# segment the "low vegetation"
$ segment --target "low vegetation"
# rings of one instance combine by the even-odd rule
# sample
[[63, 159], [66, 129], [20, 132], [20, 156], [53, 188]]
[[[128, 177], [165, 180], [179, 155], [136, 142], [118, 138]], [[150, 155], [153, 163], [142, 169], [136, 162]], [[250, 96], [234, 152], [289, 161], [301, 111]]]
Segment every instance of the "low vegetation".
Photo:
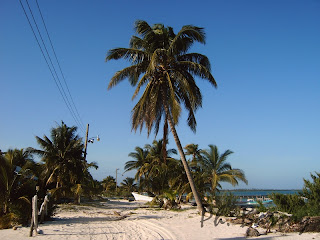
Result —
[[320, 173], [311, 174], [312, 181], [304, 179], [304, 187], [302, 191], [298, 194], [292, 195], [276, 194], [272, 194], [271, 197], [279, 210], [285, 212], [292, 214], [294, 220], [298, 221], [307, 216], [311, 217], [314, 216], [320, 216]]

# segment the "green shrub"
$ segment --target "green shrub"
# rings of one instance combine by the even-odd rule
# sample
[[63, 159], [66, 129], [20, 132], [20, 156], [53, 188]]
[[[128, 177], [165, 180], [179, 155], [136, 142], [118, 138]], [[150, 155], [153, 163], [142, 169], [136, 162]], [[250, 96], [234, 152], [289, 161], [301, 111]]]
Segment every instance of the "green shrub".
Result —
[[259, 212], [266, 212], [268, 210], [266, 206], [264, 205], [263, 205], [262, 201], [257, 201], [258, 204], [257, 209]]
[[292, 214], [296, 212], [300, 209], [305, 207], [306, 204], [302, 197], [296, 194], [292, 195], [288, 195], [277, 193], [273, 193], [271, 196], [271, 198], [276, 206], [277, 206], [279, 210], [285, 212], [290, 213]]
[[316, 172], [316, 175], [311, 174], [311, 179], [312, 177], [313, 182], [304, 179], [304, 187], [301, 193], [292, 195], [287, 195], [276, 193], [272, 193], [271, 197], [273, 201], [277, 206], [278, 210], [293, 214], [293, 220], [297, 221], [301, 220], [304, 216], [320, 216], [320, 174]]
[[239, 212], [239, 208], [236, 204], [236, 197], [230, 193], [229, 194], [225, 194], [221, 196], [217, 196], [215, 200], [216, 200], [216, 207], [218, 208], [218, 212], [216, 214], [220, 216], [234, 216], [238, 214]]
[[9, 214], [6, 214], [2, 216], [0, 216], [0, 229], [5, 229], [10, 228], [19, 223], [19, 218], [16, 214], [12, 213], [7, 213]]

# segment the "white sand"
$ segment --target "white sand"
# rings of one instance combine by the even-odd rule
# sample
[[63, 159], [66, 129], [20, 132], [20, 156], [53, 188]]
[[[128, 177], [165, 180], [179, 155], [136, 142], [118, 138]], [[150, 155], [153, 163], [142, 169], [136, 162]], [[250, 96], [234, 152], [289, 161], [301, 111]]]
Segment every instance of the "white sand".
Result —
[[[193, 208], [180, 212], [139, 208], [143, 203], [113, 200], [105, 203], [103, 207], [81, 206], [73, 207], [75, 206], [66, 205], [58, 210], [54, 217], [54, 221], [50, 221], [40, 225], [39, 228], [43, 233], [33, 237], [39, 239], [59, 240], [66, 239], [121, 239], [127, 240], [148, 239], [174, 239], [178, 240], [187, 239], [194, 240], [201, 239], [232, 239], [236, 240], [247, 239], [244, 237], [247, 227], [229, 224], [213, 216], [206, 215], [201, 225], [201, 217], [197, 214], [197, 210]], [[296, 233], [290, 234], [274, 233], [250, 239], [264, 239], [303, 240], [320, 239], [320, 233], [304, 233], [300, 235]], [[29, 234], [29, 228], [21, 227], [16, 230], [10, 229], [0, 230], [0, 240], [11, 240], [30, 239]], [[258, 229], [261, 233], [266, 230]], [[129, 216], [124, 219], [120, 216]]]

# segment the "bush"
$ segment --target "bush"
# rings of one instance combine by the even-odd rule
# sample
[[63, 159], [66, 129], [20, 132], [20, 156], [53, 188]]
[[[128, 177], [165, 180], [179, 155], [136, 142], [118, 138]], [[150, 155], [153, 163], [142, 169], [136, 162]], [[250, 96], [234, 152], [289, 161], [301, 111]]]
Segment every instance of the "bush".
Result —
[[0, 217], [0, 229], [5, 229], [13, 227], [13, 226], [18, 224], [19, 220], [18, 216], [16, 214], [12, 213], [8, 213], [8, 214], [1, 216]]
[[236, 197], [230, 193], [229, 194], [225, 194], [221, 196], [217, 196], [215, 200], [216, 200], [216, 207], [218, 208], [218, 212], [216, 214], [220, 216], [234, 216], [238, 214], [240, 209], [239, 208], [236, 204]]
[[304, 187], [302, 193], [291, 195], [287, 195], [275, 193], [272, 194], [271, 197], [274, 202], [279, 210], [292, 214], [293, 214], [293, 220], [297, 221], [301, 220], [304, 216], [320, 216], [320, 174], [316, 172], [316, 175], [311, 174], [312, 182], [304, 179]]
[[296, 212], [300, 209], [305, 207], [306, 203], [305, 202], [301, 196], [294, 194], [296, 195], [288, 195], [277, 193], [273, 193], [271, 196], [271, 198], [279, 210], [285, 212], [290, 213], [292, 214]]
[[256, 209], [260, 212], [265, 212], [269, 209], [264, 205], [263, 205], [262, 201], [257, 201], [258, 205]]

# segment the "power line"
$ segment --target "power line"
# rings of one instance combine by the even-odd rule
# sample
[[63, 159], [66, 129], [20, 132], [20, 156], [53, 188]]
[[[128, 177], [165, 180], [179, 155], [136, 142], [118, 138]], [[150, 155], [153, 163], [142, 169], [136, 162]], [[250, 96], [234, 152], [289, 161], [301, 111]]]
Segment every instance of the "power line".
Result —
[[73, 105], [76, 112], [78, 118], [83, 127], [84, 125], [82, 121], [79, 113], [73, 99], [71, 94], [67, 83], [63, 73], [62, 70], [60, 63], [56, 54], [56, 52], [53, 45], [52, 41], [47, 28], [43, 17], [42, 12], [38, 3], [38, 0], [36, 0], [36, 2], [41, 18], [45, 29], [50, 43], [52, 49], [56, 60], [61, 74], [68, 92]]
[[[48, 67], [51, 74], [60, 93], [68, 109], [76, 123], [83, 132], [85, 132], [83, 126], [81, 124], [81, 118], [80, 118], [80, 122], [77, 118], [77, 117], [74, 112], [67, 96], [61, 83], [57, 73], [50, 57], [50, 55], [47, 49], [44, 41], [41, 34], [35, 19], [29, 4], [27, 0], [26, 0], [28, 7], [33, 19], [44, 47], [51, 64], [51, 67], [43, 50], [37, 36], [31, 23], [27, 13], [21, 1], [22, 0], [19, 0], [21, 6], [23, 10], [35, 38]], [[55, 72], [56, 78], [54, 75], [53, 70]]]
[[[32, 10], [29, 5], [28, 0], [26, 0], [28, 7], [34, 22], [37, 29], [40, 37], [42, 41], [44, 47], [46, 51], [48, 57], [50, 61], [52, 67], [55, 73], [56, 77], [58, 81], [57, 81], [60, 86], [61, 89], [64, 97], [65, 97], [69, 109], [74, 119], [81, 129], [83, 131], [84, 131], [83, 124], [81, 124], [81, 120], [78, 119], [74, 111], [66, 93], [62, 85], [56, 70], [52, 61], [50, 55], [48, 51], [45, 43], [43, 39], [37, 23], [34, 17]], [[75, 109], [75, 104], [74, 107]], [[70, 91], [69, 92], [70, 94]]]

